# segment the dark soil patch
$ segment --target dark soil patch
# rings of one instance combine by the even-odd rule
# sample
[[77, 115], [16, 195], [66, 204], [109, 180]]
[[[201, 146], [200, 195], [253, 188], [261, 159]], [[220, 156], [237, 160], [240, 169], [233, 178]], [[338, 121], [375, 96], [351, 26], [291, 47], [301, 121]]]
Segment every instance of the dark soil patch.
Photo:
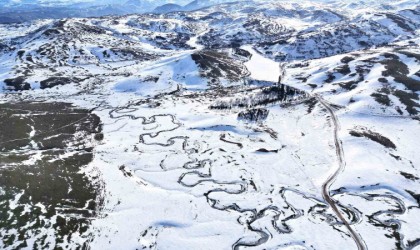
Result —
[[239, 48], [235, 48], [234, 51], [235, 54], [246, 58], [251, 58], [252, 54], [246, 50], [244, 50]]
[[417, 115], [418, 113], [417, 109], [415, 108], [420, 108], [420, 104], [419, 104], [413, 100], [419, 100], [419, 96], [417, 94], [413, 93], [411, 93], [399, 90], [395, 90], [393, 93], [394, 95], [398, 97], [401, 102], [405, 105], [406, 105], [406, 110], [409, 114], [413, 115]]
[[410, 72], [409, 73], [409, 69], [406, 64], [405, 64], [399, 60], [398, 56], [394, 55], [396, 57], [388, 57], [391, 59], [384, 60], [381, 62], [385, 67], [386, 70], [381, 74], [385, 77], [393, 77], [396, 82], [404, 84], [408, 90], [413, 91], [413, 92], [420, 91], [420, 81], [414, 79], [407, 76]]
[[351, 90], [355, 89], [358, 85], [358, 82], [356, 81], [350, 81], [346, 82], [338, 83], [340, 87], [341, 87], [347, 90]]
[[66, 77], [51, 77], [49, 78], [44, 80], [40, 82], [41, 88], [41, 89], [52, 88], [56, 86], [69, 84], [73, 82], [78, 82], [78, 80]]
[[386, 17], [390, 19], [395, 23], [401, 28], [406, 31], [410, 32], [414, 31], [412, 27], [411, 26], [407, 24], [406, 20], [405, 20], [401, 17], [397, 15], [388, 13], [387, 12]]
[[270, 150], [263, 148], [256, 150], [256, 152], [263, 153], [277, 153], [280, 151], [278, 150]]
[[334, 69], [334, 71], [343, 75], [346, 75], [351, 73], [350, 67], [346, 64], [344, 65], [342, 65]]
[[312, 113], [313, 110], [318, 102], [319, 101], [315, 98], [311, 98], [303, 103], [306, 103], [304, 104], [308, 106], [307, 112], [308, 114]]
[[[372, 66], [371, 62], [366, 62], [370, 64], [364, 65], [357, 65], [355, 71], [357, 72], [355, 73], [350, 74], [350, 76], [354, 77], [358, 75], [358, 76], [357, 80], [353, 80], [351, 81], [338, 83], [339, 86], [347, 90], [352, 90], [356, 88], [357, 88], [358, 84], [364, 81], [365, 79], [365, 75], [369, 73], [372, 67]], [[351, 72], [347, 73], [347, 69], [343, 69], [343, 72], [348, 74]]]
[[333, 73], [329, 72], [327, 74], [327, 79], [323, 82], [328, 83], [330, 83], [334, 81], [336, 78]]
[[26, 82], [26, 78], [25, 78], [21, 76], [18, 77], [4, 80], [4, 82], [6, 85], [7, 86], [13, 88], [13, 90], [19, 91], [24, 90], [30, 90], [31, 88], [30, 84]]
[[214, 50], [208, 50], [195, 53], [191, 57], [199, 67], [201, 76], [207, 78], [212, 82], [217, 82], [219, 78], [225, 78], [232, 81], [238, 81], [242, 80], [246, 76], [250, 74], [242, 62], [235, 60], [225, 53]]
[[304, 83], [306, 83], [308, 79], [307, 77], [296, 77], [296, 79], [302, 81]]
[[406, 55], [408, 57], [414, 58], [418, 61], [420, 61], [420, 54], [418, 54], [413, 52], [401, 50], [397, 52], [404, 55]]
[[390, 106], [391, 105], [391, 101], [389, 97], [387, 97], [389, 96], [384, 94], [378, 93], [373, 93], [371, 96], [379, 103], [386, 106]]
[[415, 181], [420, 180], [420, 178], [412, 174], [401, 171], [400, 170], [400, 174], [404, 177], [409, 180]]
[[347, 64], [352, 61], [356, 59], [355, 58], [348, 56], [346, 56], [342, 58], [341, 61], [343, 63]]
[[[18, 103], [16, 104], [0, 104], [0, 160], [0, 189], [4, 192], [0, 192], [0, 226], [2, 232], [0, 245], [7, 248], [11, 246], [22, 248], [28, 245], [28, 240], [35, 240], [36, 248], [43, 249], [47, 248], [58, 249], [69, 243], [73, 234], [79, 234], [83, 240], [79, 243], [71, 243], [73, 247], [86, 250], [90, 237], [87, 230], [101, 205], [99, 191], [99, 183], [94, 183], [80, 171], [85, 166], [91, 162], [93, 158], [91, 146], [87, 143], [93, 133], [100, 133], [99, 118], [86, 110], [75, 108], [68, 104], [62, 103]], [[44, 230], [48, 230], [54, 236], [55, 244], [45, 240], [49, 237]], [[19, 195], [15, 206], [11, 206], [12, 202]], [[68, 151], [73, 153], [62, 158]], [[37, 154], [38, 158], [31, 158]]]
[[254, 122], [266, 120], [269, 114], [269, 110], [261, 108], [257, 109], [248, 109], [250, 110], [243, 111], [238, 114], [238, 118], [239, 120], [243, 120], [254, 121]]
[[388, 80], [385, 78], [380, 78], [379, 77], [378, 82], [384, 83], [388, 83]]
[[354, 131], [350, 131], [350, 135], [357, 137], [363, 137], [367, 138], [384, 146], [388, 148], [396, 149], [396, 145], [389, 139], [385, 137], [378, 133], [373, 132], [369, 130], [358, 131], [352, 130]]

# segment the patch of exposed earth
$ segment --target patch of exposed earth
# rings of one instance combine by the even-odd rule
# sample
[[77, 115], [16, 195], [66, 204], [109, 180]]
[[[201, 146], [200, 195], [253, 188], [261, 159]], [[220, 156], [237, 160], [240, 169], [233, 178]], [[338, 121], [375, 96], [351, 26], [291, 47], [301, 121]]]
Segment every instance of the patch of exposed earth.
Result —
[[65, 103], [40, 103], [23, 102], [17, 103], [0, 104], [0, 246], [10, 249], [20, 249], [33, 246], [38, 249], [86, 248], [91, 235], [90, 230], [91, 220], [96, 214], [101, 205], [100, 183], [94, 173], [84, 174], [84, 167], [92, 161], [95, 139], [101, 139], [101, 128], [99, 118], [87, 110], [77, 108]]

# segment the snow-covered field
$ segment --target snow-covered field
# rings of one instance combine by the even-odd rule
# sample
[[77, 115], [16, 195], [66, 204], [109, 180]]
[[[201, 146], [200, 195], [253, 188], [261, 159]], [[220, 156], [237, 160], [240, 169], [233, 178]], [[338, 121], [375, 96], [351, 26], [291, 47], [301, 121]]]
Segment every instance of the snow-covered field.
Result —
[[[373, 5], [287, 1], [282, 5], [275, 1], [249, 1], [214, 6], [191, 12], [37, 22], [0, 27], [0, 187], [0, 248], [5, 249], [248, 249], [417, 249], [420, 245], [420, 157], [418, 153], [420, 93], [419, 10], [415, 3], [400, 1], [389, 6], [377, 5], [378, 12], [371, 13]], [[355, 31], [369, 27], [363, 35]]]

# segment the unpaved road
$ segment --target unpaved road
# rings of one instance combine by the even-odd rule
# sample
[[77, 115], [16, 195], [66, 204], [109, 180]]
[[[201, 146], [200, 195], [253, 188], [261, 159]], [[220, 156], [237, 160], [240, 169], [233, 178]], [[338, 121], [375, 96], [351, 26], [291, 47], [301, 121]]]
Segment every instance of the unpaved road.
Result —
[[336, 154], [338, 159], [338, 163], [339, 165], [336, 171], [326, 180], [322, 186], [322, 194], [325, 201], [330, 205], [334, 212], [342, 222], [348, 230], [355, 242], [359, 250], [363, 250], [367, 249], [366, 245], [359, 234], [353, 230], [353, 229], [344, 217], [338, 208], [335, 200], [331, 196], [329, 191], [331, 186], [335, 181], [340, 173], [345, 169], [345, 162], [344, 153], [343, 149], [342, 144], [338, 137], [338, 132], [340, 128], [339, 122], [337, 117], [332, 107], [324, 100], [320, 97], [316, 95], [316, 99], [327, 109], [331, 116], [334, 126], [334, 138], [336, 150]]

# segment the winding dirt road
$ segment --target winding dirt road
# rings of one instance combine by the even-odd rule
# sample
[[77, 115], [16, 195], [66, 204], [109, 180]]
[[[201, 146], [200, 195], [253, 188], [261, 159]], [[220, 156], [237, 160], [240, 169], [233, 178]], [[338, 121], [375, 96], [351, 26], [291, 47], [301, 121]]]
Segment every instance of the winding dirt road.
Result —
[[334, 125], [334, 138], [336, 150], [336, 154], [338, 159], [338, 168], [325, 182], [322, 186], [322, 194], [325, 201], [330, 205], [334, 212], [342, 222], [348, 230], [355, 242], [359, 250], [366, 250], [367, 246], [359, 234], [353, 230], [353, 229], [344, 217], [338, 208], [337, 203], [331, 196], [329, 191], [331, 186], [335, 181], [340, 173], [344, 170], [346, 165], [344, 155], [342, 144], [338, 137], [338, 132], [340, 128], [339, 122], [333, 108], [324, 100], [319, 96], [316, 95], [315, 97], [328, 111], [331, 115], [332, 120]]

